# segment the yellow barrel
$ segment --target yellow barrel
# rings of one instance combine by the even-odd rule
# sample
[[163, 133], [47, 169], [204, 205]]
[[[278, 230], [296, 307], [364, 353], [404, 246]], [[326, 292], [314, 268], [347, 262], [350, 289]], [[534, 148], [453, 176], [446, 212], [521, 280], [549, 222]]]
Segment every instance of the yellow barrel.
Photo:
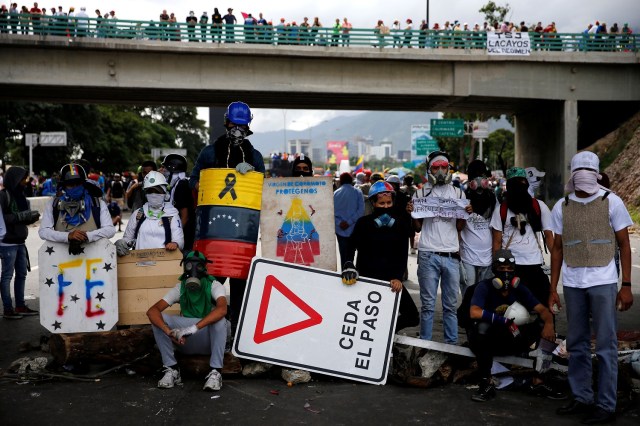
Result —
[[247, 208], [260, 211], [261, 207], [262, 188], [264, 177], [263, 173], [251, 171], [243, 175], [234, 169], [227, 169], [211, 168], [201, 170], [200, 175], [198, 198], [198, 206], [223, 206], [243, 208]]

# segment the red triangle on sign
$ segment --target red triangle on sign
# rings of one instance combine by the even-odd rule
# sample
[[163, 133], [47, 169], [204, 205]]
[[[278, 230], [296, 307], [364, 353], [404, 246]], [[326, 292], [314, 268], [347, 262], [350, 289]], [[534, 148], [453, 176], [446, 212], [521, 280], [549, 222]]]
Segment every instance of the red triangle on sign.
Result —
[[[322, 321], [322, 316], [288, 288], [273, 275], [268, 275], [265, 280], [265, 286], [260, 305], [254, 337], [254, 342], [258, 344], [320, 324]], [[310, 317], [309, 318], [265, 333], [264, 328], [272, 289], [275, 288], [292, 303]]]

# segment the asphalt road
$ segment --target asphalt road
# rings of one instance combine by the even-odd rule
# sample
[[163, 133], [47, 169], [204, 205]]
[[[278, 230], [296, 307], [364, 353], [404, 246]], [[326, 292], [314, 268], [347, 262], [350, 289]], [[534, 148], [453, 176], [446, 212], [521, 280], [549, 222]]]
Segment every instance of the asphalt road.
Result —
[[[474, 390], [458, 384], [425, 389], [394, 385], [376, 386], [316, 375], [312, 382], [288, 387], [279, 376], [255, 378], [224, 377], [222, 390], [214, 394], [200, 391], [205, 378], [183, 378], [186, 384], [181, 388], [162, 390], [155, 387], [160, 374], [154, 372], [130, 375], [122, 370], [102, 376], [99, 381], [73, 381], [65, 379], [51, 379], [35, 382], [22, 382], [0, 375], [0, 425], [90, 424], [94, 425], [163, 424], [334, 424], [390, 424], [423, 423], [458, 425], [482, 425], [545, 424], [561, 425], [578, 424], [578, 419], [557, 417], [553, 411], [565, 402], [534, 397], [518, 391], [499, 391], [496, 400], [481, 404], [470, 401], [470, 397]], [[0, 367], [3, 373], [13, 361], [21, 357], [44, 355], [37, 350], [21, 351], [27, 344], [36, 345], [47, 331], [39, 325], [39, 317], [29, 317], [18, 321], [0, 320]], [[640, 238], [632, 236], [635, 304], [631, 310], [619, 315], [619, 330], [640, 330]], [[32, 227], [27, 244], [34, 270], [27, 280], [28, 303], [37, 307], [38, 290], [36, 253], [42, 243], [37, 234], [37, 227]], [[617, 425], [636, 425], [640, 423], [640, 396], [636, 394], [636, 399], [618, 418]], [[419, 306], [416, 257], [412, 254], [409, 261], [409, 279], [405, 284]], [[441, 309], [438, 304], [433, 340], [442, 341]], [[557, 319], [558, 333], [566, 333], [566, 321], [562, 314]], [[101, 366], [92, 366], [91, 374], [100, 371]]]

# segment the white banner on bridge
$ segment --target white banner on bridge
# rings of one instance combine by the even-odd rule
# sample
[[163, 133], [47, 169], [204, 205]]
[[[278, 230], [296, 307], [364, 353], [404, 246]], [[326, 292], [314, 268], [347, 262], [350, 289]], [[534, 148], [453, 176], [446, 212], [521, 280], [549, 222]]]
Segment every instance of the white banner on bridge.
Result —
[[505, 33], [497, 32], [489, 32], [487, 35], [487, 54], [492, 55], [530, 56], [531, 51], [531, 45], [529, 35], [528, 33], [515, 32], [513, 33], [509, 32]]
[[425, 197], [421, 198], [413, 199], [413, 208], [412, 217], [416, 219], [431, 217], [438, 217], [462, 219], [467, 219], [470, 215], [466, 212], [465, 207], [470, 204], [468, 199], [458, 199], [434, 197]]

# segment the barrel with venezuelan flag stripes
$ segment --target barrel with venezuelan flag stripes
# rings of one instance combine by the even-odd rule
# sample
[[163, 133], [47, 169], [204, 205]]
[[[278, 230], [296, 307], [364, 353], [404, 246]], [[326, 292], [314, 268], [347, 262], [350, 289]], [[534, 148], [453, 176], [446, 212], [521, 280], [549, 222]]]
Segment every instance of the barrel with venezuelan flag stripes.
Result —
[[255, 255], [259, 229], [262, 189], [264, 177], [262, 173], [252, 171], [243, 175], [232, 169], [211, 168], [201, 170], [196, 213], [196, 240], [193, 248], [205, 254], [213, 263], [208, 265], [208, 272], [213, 276], [247, 279], [251, 260]]

